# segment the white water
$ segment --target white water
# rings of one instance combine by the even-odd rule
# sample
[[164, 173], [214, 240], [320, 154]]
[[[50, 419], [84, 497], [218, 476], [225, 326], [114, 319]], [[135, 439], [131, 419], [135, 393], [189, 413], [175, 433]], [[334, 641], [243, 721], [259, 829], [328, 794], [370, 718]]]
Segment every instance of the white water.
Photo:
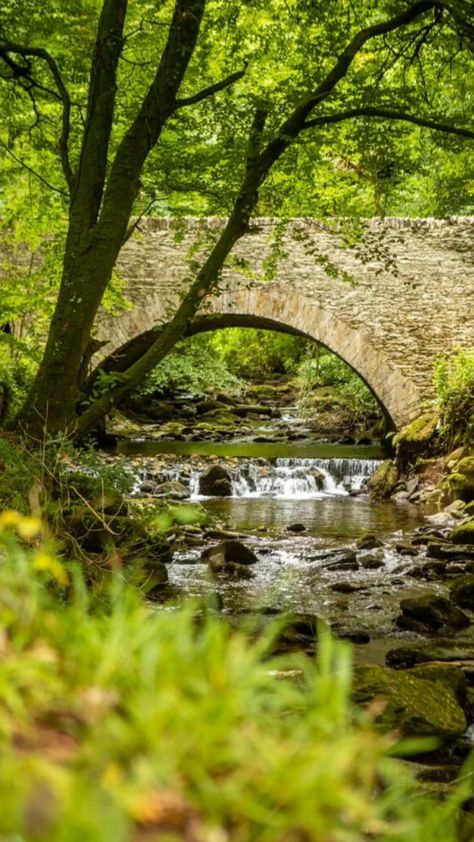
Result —
[[[379, 460], [365, 459], [315, 459], [280, 458], [273, 461], [257, 460], [242, 461], [238, 467], [231, 470], [233, 497], [246, 498], [259, 498], [264, 497], [294, 499], [320, 498], [330, 496], [346, 496], [359, 492], [365, 481], [369, 479], [379, 464]], [[199, 483], [200, 471], [194, 471], [190, 478], [190, 496], [195, 499], [199, 498]]]

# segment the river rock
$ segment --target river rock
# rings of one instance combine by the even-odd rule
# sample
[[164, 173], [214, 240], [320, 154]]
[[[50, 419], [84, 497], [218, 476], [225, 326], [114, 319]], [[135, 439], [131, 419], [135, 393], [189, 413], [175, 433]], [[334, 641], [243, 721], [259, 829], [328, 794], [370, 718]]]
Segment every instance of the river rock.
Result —
[[369, 704], [375, 699], [385, 700], [385, 705], [375, 721], [383, 730], [397, 730], [403, 737], [432, 735], [446, 738], [463, 734], [466, 728], [466, 718], [457, 696], [457, 677], [453, 677], [453, 682], [445, 675], [442, 681], [438, 672], [426, 672], [426, 668], [400, 671], [377, 665], [360, 665], [354, 667], [353, 690], [353, 697], [356, 702], [364, 705]]
[[289, 651], [313, 647], [317, 639], [317, 634], [318, 618], [311, 614], [303, 613], [295, 613], [284, 616], [283, 625], [278, 634], [275, 643], [275, 648], [277, 652], [282, 650]]
[[352, 570], [354, 571], [359, 569], [359, 565], [356, 554], [353, 550], [345, 550], [337, 560], [325, 563], [323, 568], [333, 571], [348, 570]]
[[379, 549], [373, 552], [362, 553], [358, 554], [357, 558], [359, 563], [362, 568], [367, 569], [378, 569], [384, 566], [384, 558], [383, 551]]
[[169, 480], [171, 481], [166, 481], [156, 486], [154, 493], [157, 496], [165, 496], [177, 500], [183, 500], [189, 498], [189, 491], [182, 483], [177, 480]]
[[408, 543], [404, 541], [401, 541], [397, 544], [395, 544], [395, 549], [399, 555], [406, 555], [413, 556], [418, 555], [418, 550], [413, 545]]
[[449, 540], [456, 544], [467, 545], [474, 545], [474, 519], [458, 526], [452, 530], [449, 536]]
[[287, 526], [287, 531], [298, 533], [305, 532], [306, 530], [306, 526], [302, 523], [295, 523]]
[[243, 566], [248, 565], [252, 565], [258, 561], [258, 557], [249, 547], [237, 540], [225, 540], [220, 543], [204, 550], [201, 556], [201, 561], [207, 563], [212, 573], [231, 572], [235, 572], [235, 565]]
[[383, 546], [383, 542], [377, 538], [375, 534], [371, 532], [365, 532], [358, 541], [356, 545], [358, 549], [367, 549], [369, 550], [378, 548]]
[[369, 480], [367, 487], [372, 494], [377, 497], [388, 497], [394, 490], [398, 480], [398, 471], [394, 463], [390, 460], [386, 460], [379, 466]]
[[229, 471], [220, 465], [214, 465], [199, 477], [199, 493], [206, 496], [217, 496], [226, 497], [232, 495], [232, 480]]
[[404, 428], [394, 437], [393, 441], [396, 446], [397, 460], [399, 463], [404, 464], [420, 454], [427, 450], [435, 436], [439, 421], [438, 416], [431, 411], [420, 416]]
[[429, 541], [427, 547], [427, 556], [429, 557], [447, 561], [461, 559], [474, 559], [474, 546], [470, 545], [455, 545], [438, 541]]
[[403, 629], [424, 633], [438, 630], [442, 628], [456, 630], [464, 628], [470, 625], [470, 621], [466, 614], [450, 602], [447, 598], [434, 594], [425, 594], [420, 596], [408, 598], [401, 601], [400, 605], [402, 613], [397, 619], [397, 625]]
[[467, 609], [474, 610], [474, 574], [461, 576], [454, 581], [450, 589], [450, 596], [453, 602]]

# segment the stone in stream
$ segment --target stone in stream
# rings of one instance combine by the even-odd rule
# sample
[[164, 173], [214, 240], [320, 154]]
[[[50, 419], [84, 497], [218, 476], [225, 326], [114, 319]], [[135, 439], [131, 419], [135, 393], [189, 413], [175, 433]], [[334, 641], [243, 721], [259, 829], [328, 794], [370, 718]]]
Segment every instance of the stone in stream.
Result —
[[331, 585], [330, 588], [332, 591], [341, 593], [345, 594], [349, 594], [357, 592], [364, 589], [364, 585], [355, 585], [349, 582], [345, 581], [340, 581], [342, 582], [337, 582]]
[[457, 545], [474, 545], [474, 519], [458, 526], [450, 532], [449, 539], [451, 541]]
[[352, 570], [354, 571], [359, 569], [359, 565], [356, 554], [353, 550], [347, 550], [342, 552], [340, 558], [335, 561], [329, 562], [323, 565], [324, 569], [332, 571], [347, 570]]
[[249, 565], [256, 563], [258, 559], [255, 553], [248, 547], [239, 541], [235, 540], [225, 540], [219, 544], [208, 548], [201, 554], [201, 561], [207, 563], [212, 574], [227, 573], [245, 576], [247, 577], [247, 573], [244, 573], [244, 568]]
[[466, 717], [460, 702], [460, 690], [463, 680], [462, 672], [454, 667], [428, 668], [416, 668], [405, 671], [399, 671], [377, 665], [356, 665], [354, 669], [353, 686], [353, 698], [356, 703], [365, 705], [370, 703], [375, 699], [382, 699], [385, 703], [375, 721], [378, 726], [387, 731], [395, 730], [405, 737], [412, 736], [438, 736], [444, 738], [457, 736], [463, 734], [467, 725]]
[[154, 496], [165, 496], [177, 500], [183, 500], [189, 498], [189, 491], [182, 483], [177, 480], [170, 480], [161, 483], [155, 487]]
[[358, 549], [367, 549], [369, 550], [381, 547], [383, 546], [383, 542], [377, 538], [375, 534], [371, 532], [366, 532], [361, 536], [356, 545]]
[[450, 602], [447, 598], [434, 594], [426, 594], [421, 596], [404, 599], [400, 604], [402, 613], [396, 620], [397, 626], [405, 630], [416, 631], [422, 633], [427, 633], [443, 629], [460, 630], [470, 625], [470, 620], [466, 614]]
[[474, 610], [474, 575], [466, 575], [456, 579], [451, 586], [450, 591], [450, 596], [453, 602], [467, 609]]
[[275, 652], [286, 651], [291, 651], [313, 647], [317, 639], [317, 634], [318, 618], [311, 614], [303, 613], [290, 614], [285, 616], [283, 622], [284, 623], [277, 636], [274, 650]]
[[414, 556], [418, 556], [418, 551], [415, 546], [407, 542], [400, 542], [396, 544], [396, 549], [397, 553], [401, 555]]
[[364, 569], [379, 569], [385, 565], [383, 551], [379, 548], [373, 552], [369, 552], [363, 553], [358, 554], [357, 559], [360, 565]]
[[306, 526], [302, 523], [295, 523], [287, 526], [287, 531], [298, 533], [305, 532], [306, 530]]
[[443, 560], [474, 559], [474, 545], [466, 545], [445, 543], [437, 541], [429, 541], [427, 547], [427, 557]]
[[199, 493], [206, 496], [216, 496], [227, 497], [232, 495], [232, 480], [229, 471], [220, 465], [214, 465], [199, 477]]

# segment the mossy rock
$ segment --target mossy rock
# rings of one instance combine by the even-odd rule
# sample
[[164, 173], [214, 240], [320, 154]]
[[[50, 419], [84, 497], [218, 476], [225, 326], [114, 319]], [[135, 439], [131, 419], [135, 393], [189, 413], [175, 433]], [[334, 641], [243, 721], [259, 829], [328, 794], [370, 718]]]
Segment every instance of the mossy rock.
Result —
[[436, 434], [439, 419], [437, 415], [432, 413], [424, 413], [400, 431], [393, 439], [397, 449], [397, 459], [403, 463], [427, 450]]
[[458, 701], [456, 686], [449, 684], [446, 675], [442, 681], [439, 677], [433, 680], [425, 670], [416, 670], [399, 671], [377, 665], [363, 665], [354, 667], [353, 690], [353, 699], [360, 704], [367, 704], [377, 697], [385, 701], [385, 707], [375, 722], [382, 730], [396, 730], [403, 736], [426, 736], [451, 737], [463, 734], [467, 724], [464, 712]]
[[368, 482], [368, 488], [373, 495], [380, 498], [388, 497], [393, 491], [398, 481], [398, 470], [395, 465], [391, 460], [386, 460], [378, 467]]
[[457, 544], [470, 545], [474, 544], [474, 520], [461, 524], [453, 529], [448, 537], [453, 543]]
[[474, 610], [474, 574], [470, 574], [468, 575], [463, 575], [453, 581], [450, 590], [450, 595], [453, 602], [467, 609]]
[[474, 502], [474, 476], [469, 476], [466, 474], [456, 471], [449, 476], [442, 486], [442, 498], [443, 502], [450, 502], [456, 499], [460, 499], [467, 503]]

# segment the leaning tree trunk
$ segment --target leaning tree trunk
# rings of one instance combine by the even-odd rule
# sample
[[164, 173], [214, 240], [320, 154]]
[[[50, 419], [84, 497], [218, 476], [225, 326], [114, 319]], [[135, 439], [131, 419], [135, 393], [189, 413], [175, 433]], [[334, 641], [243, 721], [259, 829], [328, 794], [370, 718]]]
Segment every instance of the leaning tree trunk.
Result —
[[122, 48], [127, 0], [104, 0], [98, 31], [90, 81], [88, 109], [78, 170], [72, 185], [69, 224], [60, 289], [43, 359], [32, 387], [17, 423], [28, 435], [37, 438], [70, 432], [74, 429], [93, 323], [126, 235], [134, 203], [140, 190], [140, 175], [148, 155], [157, 142], [165, 124], [180, 105], [177, 95], [196, 44], [207, 0], [176, 0], [167, 40], [155, 75], [135, 118], [121, 140], [108, 174], [107, 164], [115, 105], [117, 70]]

